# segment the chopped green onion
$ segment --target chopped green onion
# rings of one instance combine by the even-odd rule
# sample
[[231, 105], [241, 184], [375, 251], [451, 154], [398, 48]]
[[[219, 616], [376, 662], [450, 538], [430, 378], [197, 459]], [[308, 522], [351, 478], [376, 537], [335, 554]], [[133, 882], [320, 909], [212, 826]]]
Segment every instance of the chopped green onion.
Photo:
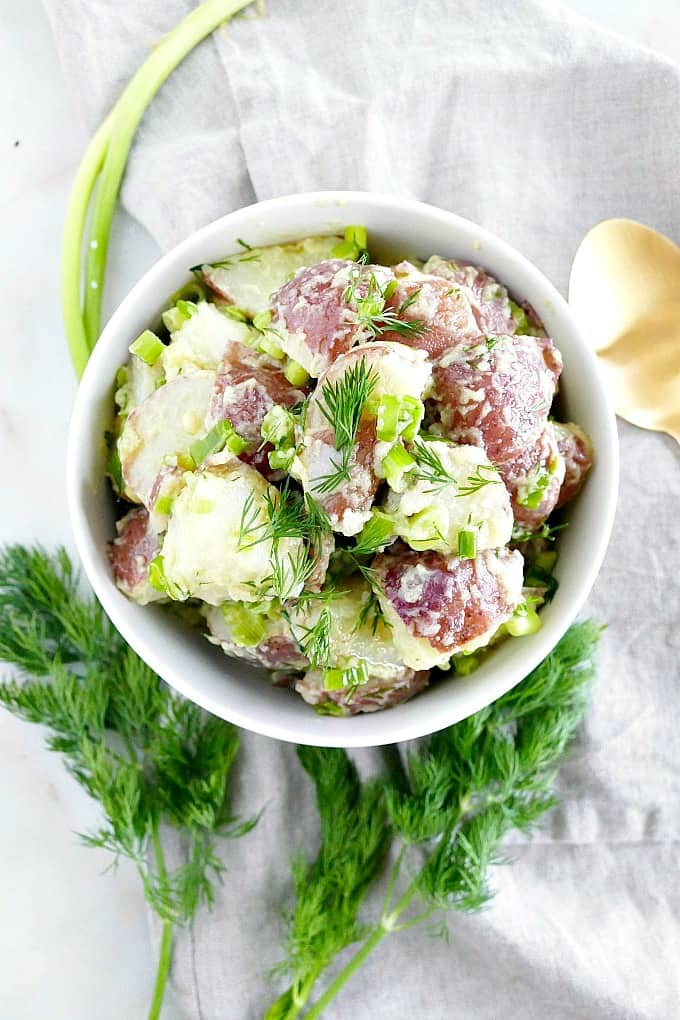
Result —
[[463, 676], [467, 676], [479, 669], [480, 661], [479, 657], [472, 654], [463, 654], [453, 660], [456, 675]]
[[246, 323], [248, 319], [247, 313], [241, 308], [234, 305], [222, 304], [218, 308], [223, 314], [232, 319], [239, 322]]
[[265, 332], [271, 323], [272, 319], [272, 313], [269, 309], [256, 314], [253, 319], [253, 327], [260, 332]]
[[383, 296], [386, 302], [394, 294], [397, 289], [398, 285], [398, 281], [395, 279], [391, 279], [383, 290]]
[[336, 245], [331, 252], [331, 257], [356, 261], [367, 252], [367, 231], [365, 227], [360, 225], [350, 225], [344, 229], [344, 240]]
[[559, 587], [559, 583], [553, 574], [543, 569], [535, 562], [529, 569], [525, 578], [525, 586], [532, 588], [545, 588], [545, 593], [544, 597], [546, 601], [550, 601]]
[[250, 609], [242, 603], [224, 603], [221, 607], [222, 614], [231, 632], [231, 638], [236, 645], [244, 647], [253, 647], [261, 643], [267, 635], [267, 617]]
[[122, 468], [117, 448], [115, 446], [111, 453], [108, 465], [108, 474], [112, 481], [116, 491], [120, 496], [123, 493], [124, 485], [122, 474]]
[[524, 603], [522, 603], [516, 610], [513, 616], [506, 622], [505, 627], [508, 633], [514, 637], [520, 637], [529, 635], [538, 631], [542, 627], [542, 622], [536, 610]]
[[522, 335], [528, 332], [529, 326], [528, 316], [525, 310], [514, 301], [510, 300], [511, 315], [514, 321], [516, 334]]
[[176, 462], [176, 466], [185, 471], [193, 471], [197, 464], [189, 453], [178, 453], [174, 458]]
[[474, 559], [477, 552], [477, 536], [476, 531], [465, 529], [459, 532], [458, 537], [458, 556], [462, 559]]
[[148, 579], [151, 586], [156, 590], [165, 593], [166, 587], [163, 558], [161, 554], [152, 560], [149, 564]]
[[153, 366], [158, 360], [164, 349], [164, 344], [152, 331], [147, 329], [129, 346], [129, 352], [137, 357], [148, 365]]
[[357, 538], [357, 543], [354, 551], [359, 554], [372, 554], [390, 543], [395, 535], [395, 524], [392, 518], [378, 510], [373, 509], [369, 520], [364, 526]]
[[400, 442], [390, 449], [382, 461], [381, 468], [388, 485], [396, 492], [402, 491], [404, 487], [404, 475], [415, 467], [416, 462]]
[[323, 716], [345, 716], [347, 713], [346, 709], [332, 701], [322, 702], [313, 705], [313, 708], [316, 713]]
[[369, 679], [368, 669], [365, 663], [363, 661], [356, 666], [345, 669], [325, 669], [323, 673], [323, 681], [325, 689], [331, 691], [355, 687], [368, 683]]
[[164, 568], [164, 559], [161, 554], [152, 560], [149, 565], [148, 580], [150, 585], [156, 590], [165, 594], [171, 599], [175, 601], [184, 601], [188, 596], [188, 592], [183, 591], [178, 585], [167, 578]]
[[153, 508], [153, 512], [160, 515], [168, 515], [171, 511], [174, 500], [170, 495], [160, 495], [154, 504]]
[[290, 360], [284, 369], [284, 376], [292, 385], [297, 387], [305, 385], [308, 381], [310, 377], [306, 370], [297, 361]]
[[263, 440], [277, 447], [293, 445], [295, 441], [295, 420], [290, 411], [279, 405], [274, 405], [266, 413], [261, 426], [261, 435]]
[[245, 450], [249, 444], [236, 433], [228, 418], [216, 424], [204, 437], [193, 443], [189, 449], [189, 454], [195, 467], [199, 466], [208, 456], [219, 452], [226, 447], [230, 452], [237, 456]]
[[281, 345], [274, 337], [263, 334], [260, 339], [257, 346], [259, 350], [276, 360], [283, 360], [285, 357], [285, 353]]
[[162, 319], [165, 326], [171, 333], [177, 331], [198, 311], [198, 307], [194, 302], [183, 300], [179, 300], [173, 307], [163, 312]]
[[558, 553], [554, 550], [545, 550], [537, 555], [535, 559], [535, 565], [548, 573], [552, 572], [558, 558]]
[[121, 388], [126, 385], [129, 380], [129, 368], [126, 364], [120, 366], [120, 367], [117, 371], [115, 379], [115, 384], [117, 388]]
[[269, 465], [272, 470], [279, 470], [290, 471], [295, 455], [295, 447], [275, 450], [268, 452], [268, 459]]
[[409, 441], [413, 440], [417, 433], [424, 414], [424, 407], [420, 399], [407, 395], [384, 395], [376, 401], [371, 402], [370, 409], [374, 408], [377, 420], [376, 427], [377, 438], [382, 441], [392, 442], [400, 436]]
[[533, 488], [523, 495], [516, 498], [518, 504], [529, 509], [537, 509], [542, 502], [551, 477], [551, 473], [541, 468]]
[[447, 541], [448, 523], [448, 517], [446, 509], [442, 506], [426, 508], [408, 518], [407, 527], [401, 529], [400, 534], [414, 550], [426, 550]]

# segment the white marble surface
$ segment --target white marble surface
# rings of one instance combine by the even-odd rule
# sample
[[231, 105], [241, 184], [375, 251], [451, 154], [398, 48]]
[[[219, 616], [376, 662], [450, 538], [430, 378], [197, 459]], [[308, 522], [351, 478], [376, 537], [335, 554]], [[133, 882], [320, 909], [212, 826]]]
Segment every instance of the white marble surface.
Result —
[[[0, 0], [0, 62], [4, 79], [0, 95], [0, 204], [3, 210], [0, 242], [3, 288], [3, 371], [0, 375], [0, 455], [5, 483], [0, 504], [0, 541], [39, 541], [49, 548], [59, 542], [71, 544], [64, 497], [63, 465], [66, 430], [75, 386], [63, 339], [59, 306], [58, 267], [61, 228], [69, 185], [87, 137], [65, 87], [40, 0]], [[0, 759], [3, 775], [0, 815], [0, 1020], [141, 1020], [146, 1016], [154, 964], [148, 943], [143, 900], [133, 871], [122, 864], [117, 874], [103, 873], [109, 862], [105, 855], [81, 847], [72, 832], [85, 830], [96, 821], [96, 811], [63, 770], [57, 758], [43, 749], [41, 731], [0, 714]], [[680, 4], [673, 0], [571, 0], [567, 6], [680, 61]], [[107, 302], [112, 307], [157, 254], [153, 241], [133, 222], [121, 215], [116, 227]], [[180, 1020], [171, 1001], [164, 1012], [165, 1020]]]

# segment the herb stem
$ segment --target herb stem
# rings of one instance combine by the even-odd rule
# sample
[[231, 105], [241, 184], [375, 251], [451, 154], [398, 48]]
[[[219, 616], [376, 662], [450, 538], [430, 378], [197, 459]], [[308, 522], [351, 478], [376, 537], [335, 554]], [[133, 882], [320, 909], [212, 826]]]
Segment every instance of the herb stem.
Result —
[[[171, 961], [173, 934], [173, 923], [167, 919], [162, 922], [162, 931], [158, 963], [151, 1005], [148, 1016], [148, 1020], [158, 1020], [162, 1007]], [[159, 824], [157, 819], [153, 824], [151, 836], [158, 875], [163, 885], [167, 882], [167, 871], [159, 834]]]
[[162, 932], [159, 957], [152, 1000], [147, 1020], [159, 1020], [162, 1007], [167, 979], [170, 967], [173, 936], [173, 923], [165, 919], [162, 924]]
[[365, 961], [386, 935], [390, 932], [381, 924], [376, 927], [360, 948], [312, 1007], [305, 1015], [305, 1020], [314, 1020], [322, 1016], [323, 1012], [357, 970], [362, 966]]

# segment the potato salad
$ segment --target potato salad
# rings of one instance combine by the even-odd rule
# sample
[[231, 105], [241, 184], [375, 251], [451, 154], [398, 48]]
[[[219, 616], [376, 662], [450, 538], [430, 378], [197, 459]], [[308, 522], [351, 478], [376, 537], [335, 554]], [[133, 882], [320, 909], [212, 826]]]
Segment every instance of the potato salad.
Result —
[[562, 358], [531, 306], [515, 302], [505, 287], [482, 268], [437, 255], [384, 266], [371, 258], [366, 229], [353, 225], [343, 233], [259, 249], [239, 240], [240, 250], [222, 261], [193, 267], [194, 280], [170, 298], [161, 319], [130, 342], [129, 358], [117, 374], [109, 469], [120, 512], [109, 556], [116, 585], [137, 603], [186, 604], [185, 613], [223, 653], [266, 669], [276, 685], [296, 692], [319, 713], [340, 715], [384, 709], [405, 701], [444, 677], [469, 675], [499, 641], [521, 637], [540, 628], [540, 608], [555, 592], [556, 537], [563, 524], [553, 513], [576, 496], [592, 463], [591, 443], [579, 425], [553, 419]]

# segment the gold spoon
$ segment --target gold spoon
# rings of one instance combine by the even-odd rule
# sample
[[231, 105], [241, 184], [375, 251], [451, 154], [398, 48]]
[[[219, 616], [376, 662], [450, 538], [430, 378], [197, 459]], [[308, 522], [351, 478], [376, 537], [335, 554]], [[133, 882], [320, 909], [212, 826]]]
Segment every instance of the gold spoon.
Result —
[[586, 234], [576, 254], [570, 275], [569, 302], [584, 334], [598, 355], [617, 414], [639, 427], [668, 433], [680, 443], [680, 248], [663, 235], [632, 220], [610, 219], [599, 223]]

